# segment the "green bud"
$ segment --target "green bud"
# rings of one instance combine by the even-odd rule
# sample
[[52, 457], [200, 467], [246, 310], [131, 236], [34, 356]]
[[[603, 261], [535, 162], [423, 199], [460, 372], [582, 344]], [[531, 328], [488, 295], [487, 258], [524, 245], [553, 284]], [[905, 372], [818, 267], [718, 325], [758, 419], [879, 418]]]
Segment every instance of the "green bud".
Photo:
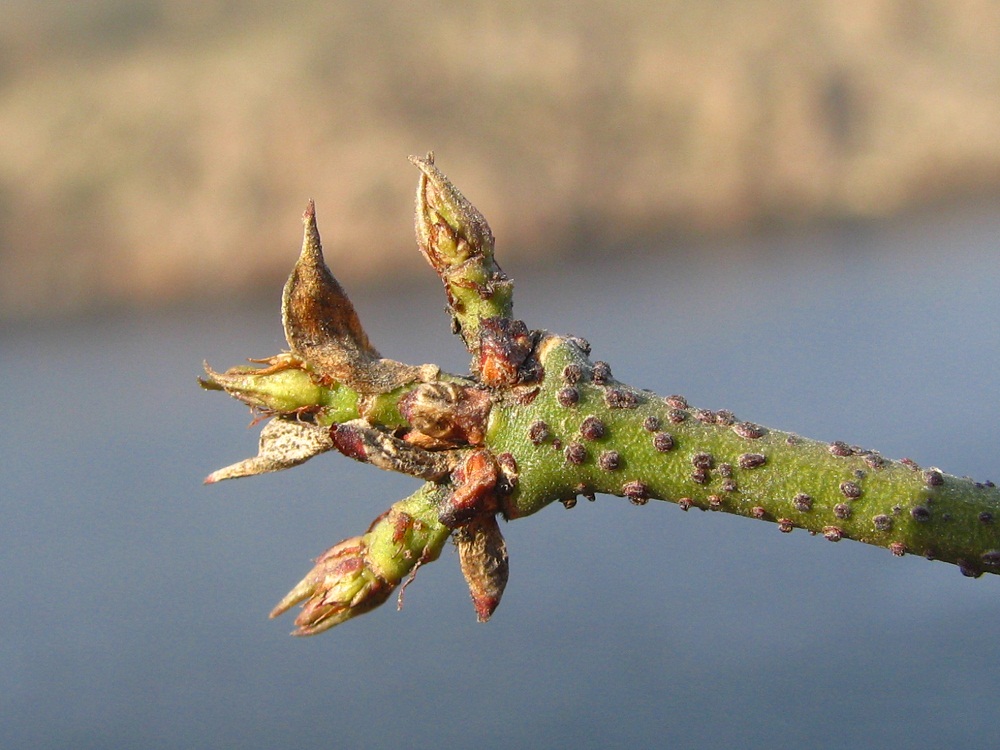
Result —
[[326, 551], [316, 562], [315, 566], [275, 608], [270, 615], [273, 619], [301, 602], [304, 607], [295, 622], [297, 628], [293, 635], [314, 635], [373, 609], [386, 601], [395, 587], [408, 575], [411, 579], [419, 566], [437, 558], [451, 531], [437, 520], [437, 507], [447, 493], [447, 488], [428, 482], [410, 497], [395, 504], [374, 522], [366, 534], [343, 541]]
[[333, 546], [316, 560], [316, 565], [274, 609], [270, 614], [271, 618], [277, 617], [299, 602], [304, 602], [302, 611], [295, 621], [297, 628], [292, 634], [301, 636], [317, 634], [380, 605], [389, 597], [394, 586], [383, 579], [371, 569], [366, 560], [367, 546], [363, 537], [353, 537]]
[[203, 388], [210, 390], [221, 389], [252, 407], [270, 413], [285, 414], [323, 407], [334, 407], [349, 413], [357, 411], [357, 394], [335, 383], [330, 386], [321, 386], [305, 368], [301, 360], [286, 357], [269, 360], [277, 363], [265, 368], [246, 366], [232, 367], [224, 373], [215, 372], [206, 363], [205, 368], [208, 378], [199, 381]]
[[510, 318], [512, 309], [512, 284], [494, 260], [494, 241], [491, 229], [483, 216], [434, 165], [433, 153], [424, 158], [410, 157], [410, 161], [421, 170], [417, 193], [415, 227], [420, 250], [445, 284], [449, 307], [456, 326], [471, 353], [478, 352], [481, 321], [491, 318]]

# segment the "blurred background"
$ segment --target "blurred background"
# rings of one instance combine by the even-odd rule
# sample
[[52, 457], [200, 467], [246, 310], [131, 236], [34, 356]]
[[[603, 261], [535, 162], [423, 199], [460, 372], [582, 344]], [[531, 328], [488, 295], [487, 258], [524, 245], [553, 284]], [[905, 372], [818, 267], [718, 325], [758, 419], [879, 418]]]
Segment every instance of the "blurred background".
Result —
[[285, 273], [303, 205], [313, 197], [340, 275], [349, 282], [422, 273], [406, 214], [416, 174], [404, 157], [436, 150], [441, 165], [486, 210], [507, 260], [610, 251], [634, 244], [664, 248], [671, 240], [849, 218], [886, 217], [1000, 190], [1000, 5], [993, 0], [732, 1], [582, 2], [265, 2], [258, 0], [4, 0], [0, 19], [0, 313], [19, 317], [126, 303], [142, 305], [268, 288]]
[[0, 7], [0, 402], [8, 426], [0, 432], [0, 747], [60, 748], [345, 746], [350, 747], [927, 747], [995, 746], [1000, 579], [966, 580], [951, 566], [777, 530], [770, 524], [601, 497], [567, 512], [558, 507], [506, 527], [512, 572], [505, 600], [491, 624], [477, 625], [453, 551], [420, 571], [399, 614], [389, 605], [316, 639], [289, 639], [290, 617], [270, 623], [265, 615], [327, 546], [358, 532], [415, 483], [328, 454], [290, 472], [203, 488], [202, 476], [255, 452], [257, 432], [242, 406], [196, 387], [203, 358], [219, 369], [282, 350], [279, 291], [300, 245], [302, 208], [314, 197], [330, 264], [347, 287], [374, 342], [388, 357], [465, 372], [468, 360], [448, 328], [439, 284], [414, 248], [411, 213], [417, 173], [404, 157], [434, 149], [440, 166], [491, 221], [501, 263], [516, 282], [515, 310], [529, 325], [585, 336], [621, 380], [812, 437], [858, 444], [980, 480], [996, 479], [1000, 387], [1000, 3], [990, 0], [559, 2], [344, 2], [5, 0]]

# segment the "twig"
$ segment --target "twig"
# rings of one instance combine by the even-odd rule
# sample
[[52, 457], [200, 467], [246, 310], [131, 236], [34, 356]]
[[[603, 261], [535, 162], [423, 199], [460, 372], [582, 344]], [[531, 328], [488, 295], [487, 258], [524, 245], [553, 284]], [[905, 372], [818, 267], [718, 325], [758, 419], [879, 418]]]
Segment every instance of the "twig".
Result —
[[419, 247], [444, 284], [453, 326], [472, 356], [471, 377], [451, 375], [432, 365], [411, 366], [381, 357], [370, 342], [345, 292], [325, 265], [312, 202], [306, 209], [304, 247], [283, 292], [283, 319], [290, 352], [218, 374], [207, 367], [203, 388], [227, 391], [270, 420], [262, 431], [258, 456], [212, 473], [206, 483], [289, 468], [330, 449], [371, 465], [425, 479], [423, 487], [378, 518], [366, 534], [335, 544], [272, 613], [273, 617], [303, 601], [295, 634], [313, 635], [375, 607], [422, 564], [436, 559], [449, 536], [454, 539], [479, 620], [488, 620], [501, 599], [508, 575], [507, 549], [496, 520], [526, 517], [557, 500], [571, 508], [578, 496], [618, 495], [640, 505], [655, 499], [774, 522], [783, 533], [799, 527], [833, 541], [850, 539], [957, 564], [966, 576], [1000, 572], [1000, 490], [990, 482], [980, 483], [841, 443], [825, 444], [737, 419], [732, 413], [694, 408], [681, 396], [660, 397], [617, 381], [606, 363], [592, 360], [586, 341], [530, 328], [512, 316], [512, 284], [495, 262], [493, 236], [485, 220], [427, 157], [410, 159], [421, 171], [417, 192], [416, 231]]

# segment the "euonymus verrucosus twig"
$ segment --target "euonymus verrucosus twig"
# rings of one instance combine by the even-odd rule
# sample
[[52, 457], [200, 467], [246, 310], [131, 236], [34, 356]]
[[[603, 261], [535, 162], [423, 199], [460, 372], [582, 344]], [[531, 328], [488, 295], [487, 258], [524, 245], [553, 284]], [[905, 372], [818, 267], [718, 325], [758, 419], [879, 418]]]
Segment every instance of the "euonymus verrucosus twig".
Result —
[[377, 518], [366, 533], [334, 545], [271, 613], [274, 617], [303, 602], [295, 634], [316, 634], [383, 603], [399, 583], [439, 555], [448, 538], [453, 537], [479, 620], [486, 621], [498, 605], [508, 578], [507, 551], [497, 520], [525, 517], [556, 501], [568, 506], [599, 493], [622, 496], [639, 505], [657, 499], [774, 522], [783, 533], [798, 527], [835, 541], [846, 538], [954, 563], [968, 576], [1000, 571], [1000, 491], [991, 482], [979, 483], [842, 443], [822, 443], [739, 420], [731, 412], [694, 408], [681, 396], [660, 397], [617, 381], [606, 363], [592, 360], [585, 340], [531, 329], [512, 316], [512, 284], [494, 260], [494, 240], [487, 222], [435, 166], [432, 155], [410, 159], [420, 171], [416, 213], [418, 247], [444, 282], [453, 327], [472, 355], [470, 376], [451, 375], [432, 365], [411, 366], [382, 357], [369, 341], [348, 298], [324, 262], [312, 202], [304, 214], [305, 234], [301, 254], [283, 291], [283, 323], [290, 351], [218, 374], [208, 368], [204, 388], [224, 390], [269, 419], [260, 436], [259, 455], [210, 474], [206, 483], [289, 468], [327, 450], [424, 480], [422, 487]]

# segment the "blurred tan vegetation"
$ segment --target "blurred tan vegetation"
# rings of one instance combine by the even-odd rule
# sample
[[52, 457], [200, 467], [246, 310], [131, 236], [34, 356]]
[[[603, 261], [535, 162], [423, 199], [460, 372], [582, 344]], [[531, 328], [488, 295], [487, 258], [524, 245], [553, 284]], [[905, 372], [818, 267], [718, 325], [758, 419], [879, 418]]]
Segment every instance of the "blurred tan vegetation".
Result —
[[420, 268], [409, 219], [417, 174], [404, 157], [434, 149], [440, 166], [490, 218], [504, 258], [563, 255], [595, 248], [617, 251], [682, 235], [749, 231], [767, 225], [888, 214], [1000, 188], [1000, 3], [993, 0], [730, 0], [453, 2], [196, 0], [4, 0], [0, 16], [0, 316], [15, 317], [113, 304], [206, 298], [281, 282], [296, 251], [304, 202], [315, 197], [329, 260], [343, 280], [402, 278]]

